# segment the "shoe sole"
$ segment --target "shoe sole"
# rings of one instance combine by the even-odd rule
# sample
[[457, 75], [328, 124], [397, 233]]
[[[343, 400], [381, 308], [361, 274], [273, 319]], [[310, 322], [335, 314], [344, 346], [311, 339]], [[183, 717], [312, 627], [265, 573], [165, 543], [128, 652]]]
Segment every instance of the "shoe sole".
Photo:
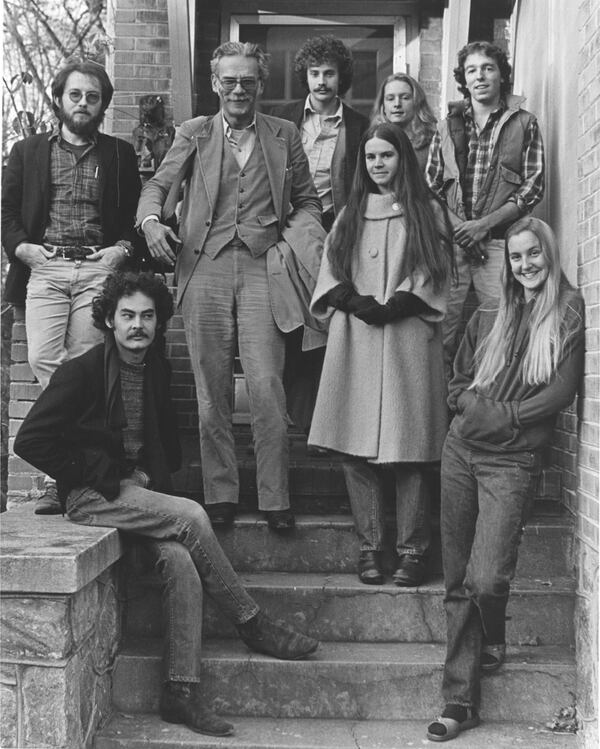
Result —
[[503, 666], [503, 661], [499, 661], [497, 664], [489, 665], [480, 665], [480, 671], [484, 674], [488, 674], [493, 673], [499, 670]]
[[55, 508], [51, 507], [45, 508], [47, 507], [38, 508], [34, 509], [34, 514], [39, 515], [60, 515], [64, 514], [62, 509], [60, 506]]
[[364, 584], [371, 585], [380, 585], [384, 584], [385, 580], [383, 576], [381, 577], [373, 578], [361, 577], [359, 574], [359, 581]]
[[399, 587], [418, 587], [424, 583], [424, 579], [417, 581], [411, 581], [400, 579], [394, 577], [393, 580], [394, 584]]
[[[448, 733], [442, 736], [430, 733], [428, 729], [426, 736], [428, 740], [435, 742], [443, 742], [452, 740], [456, 738], [464, 731], [476, 727], [480, 724], [480, 718], [476, 717], [467, 720], [462, 723], [459, 723], [456, 729], [453, 729], [451, 733]], [[442, 722], [438, 720], [433, 722]]]
[[263, 650], [258, 649], [247, 646], [250, 651], [278, 659], [279, 660], [284, 660], [289, 661], [300, 660], [314, 653], [319, 647], [320, 643], [318, 642], [309, 649], [303, 652], [296, 655], [285, 656], [281, 655], [276, 655], [270, 652], [266, 652]]
[[217, 737], [224, 737], [228, 736], [233, 735], [234, 731], [234, 727], [232, 727], [225, 732], [217, 732], [211, 731], [207, 729], [202, 729], [193, 726], [189, 724], [182, 720], [170, 719], [165, 718], [161, 716], [161, 720], [166, 723], [180, 725], [184, 725], [188, 728], [194, 732], [199, 734]]

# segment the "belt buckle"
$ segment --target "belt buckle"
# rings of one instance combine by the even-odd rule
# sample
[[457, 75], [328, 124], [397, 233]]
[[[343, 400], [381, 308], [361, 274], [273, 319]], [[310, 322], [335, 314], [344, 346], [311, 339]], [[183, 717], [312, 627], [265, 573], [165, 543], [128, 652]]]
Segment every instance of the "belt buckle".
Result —
[[86, 251], [85, 247], [73, 247], [73, 250], [71, 256], [73, 260], [85, 260], [90, 253]]

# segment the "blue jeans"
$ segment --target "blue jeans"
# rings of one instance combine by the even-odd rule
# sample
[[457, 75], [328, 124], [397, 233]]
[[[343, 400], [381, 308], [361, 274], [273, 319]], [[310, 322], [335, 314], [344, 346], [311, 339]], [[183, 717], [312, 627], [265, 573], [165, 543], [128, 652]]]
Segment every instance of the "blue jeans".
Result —
[[479, 244], [488, 252], [488, 258], [485, 264], [476, 266], [467, 260], [462, 250], [458, 245], [454, 245], [454, 251], [457, 269], [457, 283], [450, 286], [447, 311], [442, 323], [442, 330], [444, 350], [444, 356], [448, 372], [452, 374], [452, 365], [459, 343], [457, 336], [462, 322], [463, 308], [472, 282], [480, 304], [497, 300], [499, 293], [499, 287], [504, 260], [504, 241], [492, 239]]
[[164, 666], [166, 678], [178, 681], [199, 681], [203, 589], [212, 597], [217, 605], [237, 624], [246, 622], [258, 613], [258, 606], [245, 590], [215, 536], [209, 519], [202, 507], [192, 500], [160, 493], [141, 486], [137, 477], [121, 480], [120, 492], [117, 498], [109, 502], [94, 489], [83, 487], [72, 490], [67, 499], [67, 513], [70, 520], [83, 525], [110, 527], [157, 542], [154, 548], [164, 585], [163, 609], [166, 619], [165, 661]]
[[63, 361], [79, 356], [95, 345], [103, 341], [104, 333], [93, 326], [91, 316], [92, 299], [100, 294], [104, 281], [115, 268], [102, 259], [97, 261], [71, 261], [53, 256], [40, 266], [33, 268], [28, 282], [25, 315], [29, 362], [33, 372], [44, 389], [47, 385], [51, 376]]
[[232, 386], [236, 339], [248, 390], [257, 469], [258, 506], [262, 511], [289, 509], [288, 469], [289, 455], [286, 406], [283, 379], [285, 357], [285, 337], [275, 323], [271, 307], [265, 254], [255, 259], [247, 248], [227, 245], [214, 260], [202, 253], [186, 289], [182, 302], [183, 319], [197, 393], [201, 456], [205, 504], [225, 502], [237, 503], [239, 499], [239, 481], [232, 426]]
[[511, 582], [514, 576], [523, 526], [527, 518], [540, 472], [540, 456], [533, 452], [500, 453], [475, 450], [451, 433], [447, 437], [442, 454], [441, 477], [441, 532], [443, 565], [446, 591], [444, 603], [447, 617], [447, 649], [442, 690], [446, 702], [478, 708], [480, 699], [479, 662], [482, 644], [500, 644], [505, 642], [505, 617]]
[[424, 465], [412, 463], [399, 463], [385, 466], [371, 463], [364, 459], [344, 455], [343, 466], [345, 480], [361, 550], [381, 551], [383, 542], [385, 494], [385, 474], [391, 470], [395, 479], [397, 536], [396, 549], [398, 555], [409, 554], [420, 556], [426, 556], [429, 550], [431, 537], [430, 524], [430, 497], [424, 474]]

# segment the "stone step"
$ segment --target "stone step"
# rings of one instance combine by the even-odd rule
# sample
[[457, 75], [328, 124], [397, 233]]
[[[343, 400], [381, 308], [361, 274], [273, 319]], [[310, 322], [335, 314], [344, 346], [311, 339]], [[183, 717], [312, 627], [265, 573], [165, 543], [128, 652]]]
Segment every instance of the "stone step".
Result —
[[[444, 589], [442, 577], [438, 577], [417, 588], [399, 588], [389, 581], [383, 586], [363, 585], [354, 574], [264, 573], [240, 573], [242, 582], [264, 611], [274, 618], [285, 620], [300, 630], [324, 641], [377, 642], [446, 642], [446, 625], [443, 604]], [[508, 605], [507, 643], [518, 645], [569, 645], [574, 643], [574, 624], [575, 582], [569, 578], [535, 579], [516, 578]], [[128, 608], [126, 629], [129, 636], [161, 636], [160, 582], [158, 576], [147, 576], [132, 582], [127, 595], [137, 603]], [[205, 636], [238, 637], [234, 628], [207, 596], [204, 617]]]
[[[231, 749], [411, 749], [415, 747], [436, 746], [425, 739], [427, 720], [334, 720], [234, 717], [235, 735], [223, 739], [213, 738], [196, 733], [184, 727], [162, 722], [157, 715], [147, 714], [127, 715], [118, 712], [95, 738], [95, 749], [221, 749], [225, 747]], [[525, 749], [575, 749], [577, 740], [575, 735], [554, 733], [541, 724], [530, 722], [495, 722], [486, 720], [478, 727], [462, 734], [457, 744], [460, 749], [514, 749], [519, 746]]]
[[[270, 531], [262, 515], [258, 513], [243, 513], [235, 518], [233, 529], [216, 531], [218, 538], [233, 567], [239, 572], [277, 571], [296, 572], [355, 573], [359, 551], [359, 546], [351, 516], [344, 515], [296, 515], [296, 530], [290, 535], [282, 536]], [[517, 575], [544, 579], [575, 574], [571, 560], [572, 524], [568, 519], [538, 516], [531, 519], [525, 528], [519, 551]], [[433, 539], [429, 566], [431, 574], [441, 574], [442, 568], [438, 521], [433, 517]], [[387, 528], [385, 543], [388, 552], [384, 555], [384, 564], [390, 572], [395, 569], [396, 557], [394, 553], [394, 528]]]
[[[259, 571], [276, 570], [294, 572], [355, 572], [359, 550], [352, 517], [348, 515], [312, 514], [296, 515], [297, 528], [291, 536], [281, 536], [269, 530], [261, 513], [244, 512], [236, 518], [233, 529], [217, 531], [217, 536], [236, 571]], [[571, 558], [572, 536], [572, 523], [569, 519], [537, 515], [531, 518], [525, 529], [519, 552], [517, 573], [533, 577], [561, 576], [574, 574]], [[441, 573], [442, 567], [439, 533], [439, 518], [432, 517], [433, 537], [429, 571]], [[395, 567], [395, 524], [389, 522], [386, 530], [384, 564], [391, 572]]]
[[[280, 718], [321, 718], [385, 720], [392, 714], [396, 720], [427, 720], [439, 710], [442, 667], [446, 647], [438, 644], [405, 644], [323, 643], [315, 655], [304, 661], [281, 661], [252, 653], [238, 640], [207, 640], [203, 651], [203, 689], [206, 700], [217, 712], [227, 715]], [[489, 721], [548, 721], [560, 707], [571, 704], [575, 686], [574, 654], [570, 648], [562, 646], [509, 648], [507, 660], [501, 671], [482, 679], [482, 712]], [[113, 677], [113, 703], [116, 710], [127, 713], [157, 712], [161, 677], [161, 639], [137, 639], [126, 643], [116, 662]]]

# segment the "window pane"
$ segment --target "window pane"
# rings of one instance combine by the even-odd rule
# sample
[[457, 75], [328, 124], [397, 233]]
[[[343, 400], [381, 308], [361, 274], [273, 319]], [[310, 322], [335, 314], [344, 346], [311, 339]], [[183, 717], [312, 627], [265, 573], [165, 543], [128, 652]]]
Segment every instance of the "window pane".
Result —
[[317, 35], [332, 34], [341, 39], [352, 52], [355, 63], [353, 86], [344, 98], [346, 102], [368, 115], [380, 82], [392, 72], [393, 46], [393, 27], [391, 23], [385, 26], [331, 25], [295, 25], [285, 26], [277, 25], [241, 24], [239, 28], [239, 41], [259, 43], [271, 56], [271, 74], [262, 97], [262, 109], [268, 111], [274, 106], [305, 96], [305, 91], [293, 72], [294, 55], [306, 39]]

